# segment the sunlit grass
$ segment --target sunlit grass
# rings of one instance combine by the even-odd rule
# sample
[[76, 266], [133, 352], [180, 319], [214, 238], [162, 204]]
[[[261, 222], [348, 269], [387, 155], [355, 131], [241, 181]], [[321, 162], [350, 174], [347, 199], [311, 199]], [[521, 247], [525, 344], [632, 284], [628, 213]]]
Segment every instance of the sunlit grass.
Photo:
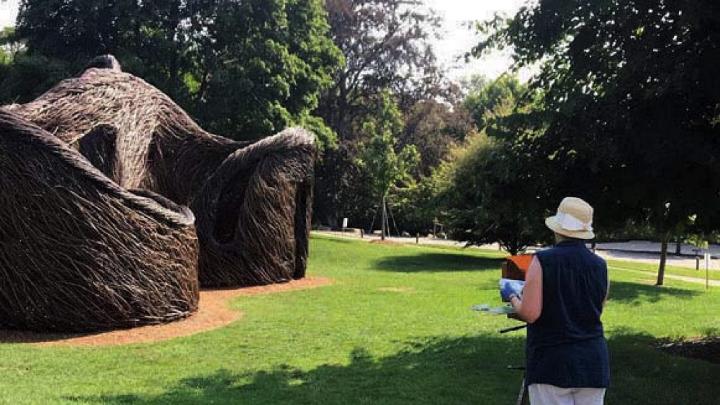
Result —
[[[269, 404], [282, 403], [333, 404], [362, 403], [493, 404], [512, 403], [520, 383], [520, 373], [505, 366], [523, 363], [524, 332], [499, 335], [496, 330], [517, 324], [503, 317], [483, 315], [468, 310], [476, 303], [500, 304], [496, 288], [501, 254], [490, 251], [445, 249], [417, 246], [386, 245], [313, 238], [309, 275], [331, 277], [335, 284], [316, 289], [238, 298], [232, 306], [245, 314], [242, 319], [226, 328], [155, 344], [100, 348], [59, 348], [0, 343], [0, 403], [16, 404], [33, 403], [226, 403]], [[651, 285], [653, 275], [612, 268], [611, 297], [604, 316], [612, 357], [612, 387], [608, 394], [608, 403], [649, 404], [713, 404], [720, 394], [718, 365], [666, 355], [652, 347], [659, 338], [713, 334], [720, 332], [720, 290], [669, 280], [662, 289]]]

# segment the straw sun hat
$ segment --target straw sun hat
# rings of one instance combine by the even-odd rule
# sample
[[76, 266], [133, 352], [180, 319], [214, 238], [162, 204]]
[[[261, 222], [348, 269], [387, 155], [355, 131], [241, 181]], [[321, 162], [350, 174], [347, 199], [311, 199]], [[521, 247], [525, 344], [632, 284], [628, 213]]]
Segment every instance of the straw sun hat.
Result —
[[593, 239], [595, 235], [592, 228], [593, 208], [586, 202], [580, 198], [572, 197], [567, 197], [563, 199], [558, 208], [555, 216], [548, 217], [545, 222], [546, 226], [558, 234], [571, 238], [584, 239]]

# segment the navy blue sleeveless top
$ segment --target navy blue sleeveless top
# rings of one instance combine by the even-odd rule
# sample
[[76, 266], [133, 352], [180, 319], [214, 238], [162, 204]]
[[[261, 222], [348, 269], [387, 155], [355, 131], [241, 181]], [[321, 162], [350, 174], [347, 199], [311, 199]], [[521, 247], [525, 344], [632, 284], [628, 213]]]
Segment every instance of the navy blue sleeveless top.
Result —
[[590, 251], [583, 241], [562, 241], [554, 247], [536, 254], [542, 268], [543, 290], [543, 304], [540, 318], [528, 326], [526, 349], [527, 362], [526, 381], [528, 385], [536, 383], [547, 384], [565, 388], [605, 388], [609, 386], [609, 355], [600, 318], [608, 287], [607, 268], [605, 261]]

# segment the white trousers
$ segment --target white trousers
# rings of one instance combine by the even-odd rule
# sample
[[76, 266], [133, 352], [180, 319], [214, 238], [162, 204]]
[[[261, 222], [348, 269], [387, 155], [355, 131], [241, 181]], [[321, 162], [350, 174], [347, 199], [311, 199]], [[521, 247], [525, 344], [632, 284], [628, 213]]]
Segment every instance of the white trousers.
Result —
[[603, 405], [606, 388], [563, 388], [552, 385], [544, 384], [532, 384], [528, 386], [530, 402], [533, 405]]

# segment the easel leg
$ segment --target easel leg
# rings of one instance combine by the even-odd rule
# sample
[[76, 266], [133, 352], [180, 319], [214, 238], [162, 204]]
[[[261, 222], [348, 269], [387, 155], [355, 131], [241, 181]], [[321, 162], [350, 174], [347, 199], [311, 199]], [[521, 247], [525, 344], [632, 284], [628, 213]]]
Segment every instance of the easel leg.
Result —
[[525, 400], [527, 396], [524, 375], [521, 383], [521, 387], [517, 398], [516, 405], [521, 405], [526, 404]]

